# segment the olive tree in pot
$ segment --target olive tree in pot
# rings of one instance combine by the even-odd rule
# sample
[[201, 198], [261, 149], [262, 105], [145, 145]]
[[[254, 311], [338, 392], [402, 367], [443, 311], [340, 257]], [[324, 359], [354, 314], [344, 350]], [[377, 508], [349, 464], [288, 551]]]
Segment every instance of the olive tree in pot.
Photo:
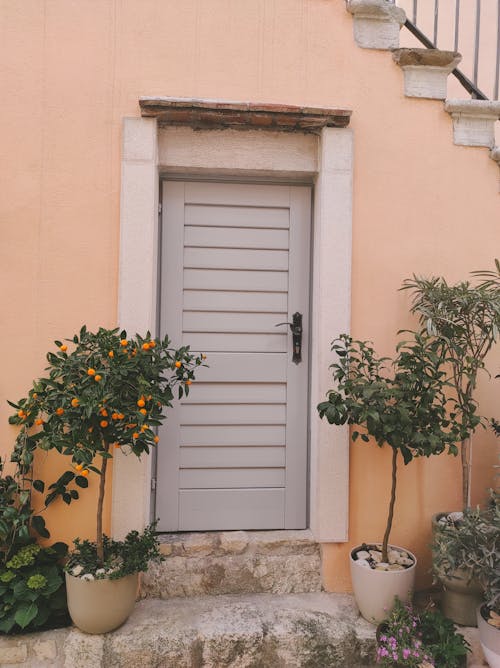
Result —
[[[12, 405], [17, 411], [10, 421], [23, 427], [17, 439], [25, 439], [31, 449], [55, 450], [71, 459], [71, 467], [49, 486], [45, 502], [47, 506], [60, 497], [68, 505], [80, 495], [76, 487], [87, 488], [91, 476], [96, 476], [98, 487], [95, 542], [75, 540], [75, 549], [68, 562], [66, 575], [69, 611], [75, 624], [83, 630], [92, 633], [108, 632], [123, 623], [133, 608], [137, 592], [138, 572], [146, 569], [149, 559], [159, 557], [159, 549], [154, 532], [154, 525], [146, 528], [142, 534], [132, 530], [123, 541], [111, 541], [103, 534], [103, 507], [109, 462], [115, 451], [140, 457], [159, 443], [156, 429], [165, 419], [165, 408], [172, 405], [174, 385], [178, 387], [179, 398], [188, 393], [196, 368], [202, 364], [203, 355], [194, 356], [187, 347], [172, 349], [168, 338], [154, 339], [150, 335], [127, 338], [127, 332], [100, 328], [97, 333], [90, 333], [85, 326], [71, 339], [55, 342], [59, 351], [47, 353], [49, 375], [35, 382], [27, 397]], [[40, 492], [45, 493], [44, 481], [37, 480], [32, 484]]]
[[409, 551], [389, 545], [395, 507], [398, 463], [401, 458], [406, 466], [417, 456], [429, 456], [446, 451], [456, 453], [456, 425], [449, 419], [446, 393], [447, 381], [442, 369], [443, 349], [441, 342], [426, 335], [411, 333], [411, 341], [399, 343], [395, 360], [378, 357], [370, 343], [353, 340], [349, 335], [342, 335], [331, 344], [337, 359], [331, 366], [336, 389], [329, 390], [327, 401], [318, 404], [319, 415], [326, 418], [329, 423], [339, 425], [347, 424], [362, 427], [363, 431], [353, 430], [352, 441], [374, 442], [380, 447], [389, 446], [392, 450], [391, 488], [386, 527], [381, 543], [364, 544], [351, 551], [351, 572], [355, 597], [362, 615], [369, 621], [377, 623], [385, 618], [394, 604], [395, 597], [407, 602], [413, 587], [416, 559]]
[[[462, 468], [462, 510], [457, 513], [440, 512], [433, 519], [434, 533], [447, 524], [453, 527], [470, 505], [472, 435], [480, 424], [486, 425], [486, 421], [478, 415], [475, 393], [479, 371], [485, 369], [485, 357], [498, 339], [500, 326], [500, 262], [495, 259], [495, 270], [473, 272], [479, 282], [473, 285], [469, 280], [450, 285], [443, 277], [422, 278], [416, 276], [405, 281], [402, 289], [412, 290], [412, 312], [417, 314], [425, 331], [443, 344], [446, 353], [445, 358], [451, 373], [450, 399], [453, 403], [454, 419], [459, 426], [459, 443]], [[445, 614], [459, 624], [475, 625], [475, 602], [480, 595], [480, 583], [472, 578], [466, 569], [458, 567], [456, 572], [446, 575], [435, 568], [436, 575], [444, 585], [442, 607]]]

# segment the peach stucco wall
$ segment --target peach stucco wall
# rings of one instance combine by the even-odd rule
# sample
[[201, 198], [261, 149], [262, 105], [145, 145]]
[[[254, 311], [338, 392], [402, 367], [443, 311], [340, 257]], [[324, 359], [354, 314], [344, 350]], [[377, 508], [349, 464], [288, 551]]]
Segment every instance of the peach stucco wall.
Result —
[[[357, 337], [372, 339], [383, 354], [392, 352], [396, 330], [416, 324], [408, 314], [409, 296], [396, 290], [410, 273], [446, 275], [451, 281], [465, 277], [470, 269], [490, 268], [499, 246], [498, 168], [483, 149], [453, 146], [451, 120], [439, 102], [403, 98], [402, 74], [388, 53], [362, 50], [353, 44], [352, 21], [341, 0], [45, 0], [0, 1], [1, 145], [1, 253], [2, 317], [0, 328], [2, 358], [0, 419], [2, 452], [9, 452], [16, 432], [6, 424], [9, 411], [4, 399], [18, 399], [44, 367], [44, 356], [55, 338], [71, 336], [84, 322], [90, 327], [115, 325], [117, 310], [121, 123], [124, 117], [139, 116], [138, 96], [162, 95], [352, 108], [355, 143], [353, 240], [352, 332]], [[418, 462], [401, 471], [393, 541], [411, 548], [421, 559], [421, 584], [427, 567], [430, 517], [436, 511], [459, 506], [459, 462], [443, 456], [436, 460]], [[345, 563], [349, 545], [381, 536], [388, 494], [389, 454], [372, 446], [355, 444], [351, 449], [350, 544], [324, 546], [326, 586], [337, 591], [350, 589]], [[87, 493], [74, 507], [54, 507], [47, 519], [54, 537], [67, 540], [93, 532], [95, 500]], [[476, 436], [473, 501], [483, 500], [496, 457], [494, 438], [485, 430]], [[479, 391], [482, 410], [487, 417], [499, 413], [496, 383], [483, 377]], [[38, 460], [39, 472], [48, 479], [63, 465], [53, 457]], [[493, 372], [500, 367], [498, 350], [488, 364]]]

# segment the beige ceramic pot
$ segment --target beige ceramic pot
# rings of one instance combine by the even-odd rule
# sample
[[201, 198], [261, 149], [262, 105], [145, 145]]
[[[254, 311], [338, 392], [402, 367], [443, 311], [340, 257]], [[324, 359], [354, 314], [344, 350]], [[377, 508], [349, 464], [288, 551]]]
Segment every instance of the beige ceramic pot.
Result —
[[490, 667], [491, 668], [500, 668], [500, 630], [487, 623], [481, 613], [481, 606], [478, 606], [477, 611], [477, 622], [480, 640], [484, 655]]
[[134, 608], [138, 589], [138, 574], [132, 574], [116, 580], [104, 579], [100, 580], [86, 581], [66, 573], [67, 596], [69, 613], [75, 625], [81, 630], [87, 633], [94, 634], [106, 633], [115, 629], [125, 622]]
[[[394, 605], [396, 595], [404, 603], [409, 602], [414, 589], [416, 562], [415, 556], [406, 549], [390, 545], [390, 549], [403, 550], [414, 560], [413, 565], [401, 571], [379, 571], [358, 565], [353, 556], [360, 548], [356, 548], [351, 552], [350, 561], [352, 583], [355, 599], [362, 616], [371, 623], [378, 624], [387, 618]], [[370, 545], [376, 545], [380, 548], [380, 544], [371, 543]]]

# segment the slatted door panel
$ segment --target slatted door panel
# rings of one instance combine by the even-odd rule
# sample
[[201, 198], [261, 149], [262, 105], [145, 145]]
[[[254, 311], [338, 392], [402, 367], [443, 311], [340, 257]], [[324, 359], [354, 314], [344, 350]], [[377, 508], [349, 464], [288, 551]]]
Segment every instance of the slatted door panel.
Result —
[[206, 352], [209, 369], [200, 369], [188, 397], [170, 411], [167, 425], [161, 429], [158, 453], [156, 510], [161, 530], [273, 529], [306, 527], [307, 416], [306, 411], [307, 366], [307, 335], [301, 365], [291, 364], [291, 337], [287, 327], [274, 325], [289, 321], [294, 310], [303, 312], [306, 326], [308, 315], [310, 189], [297, 187], [185, 182], [164, 182], [163, 191], [161, 322], [162, 335], [168, 333], [176, 346], [189, 344], [194, 351]]

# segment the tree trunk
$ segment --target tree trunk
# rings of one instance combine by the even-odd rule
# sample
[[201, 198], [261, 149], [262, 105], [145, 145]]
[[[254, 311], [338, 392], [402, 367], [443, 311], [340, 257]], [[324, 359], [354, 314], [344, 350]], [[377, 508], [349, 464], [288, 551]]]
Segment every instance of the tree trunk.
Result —
[[382, 561], [388, 564], [388, 546], [389, 538], [392, 526], [396, 496], [397, 468], [397, 460], [398, 450], [393, 447], [392, 460], [392, 476], [391, 495], [387, 523], [382, 546]]
[[[103, 535], [102, 524], [103, 508], [103, 504], [105, 492], [106, 473], [108, 458], [104, 456], [101, 468], [101, 474], [99, 486], [99, 492], [97, 510], [96, 544], [97, 554], [97, 558], [100, 566], [103, 566], [104, 562]], [[110, 444], [104, 442], [104, 449], [105, 453], [108, 453]]]
[[470, 505], [470, 458], [471, 436], [461, 441], [461, 454], [462, 476], [462, 507], [465, 511]]

